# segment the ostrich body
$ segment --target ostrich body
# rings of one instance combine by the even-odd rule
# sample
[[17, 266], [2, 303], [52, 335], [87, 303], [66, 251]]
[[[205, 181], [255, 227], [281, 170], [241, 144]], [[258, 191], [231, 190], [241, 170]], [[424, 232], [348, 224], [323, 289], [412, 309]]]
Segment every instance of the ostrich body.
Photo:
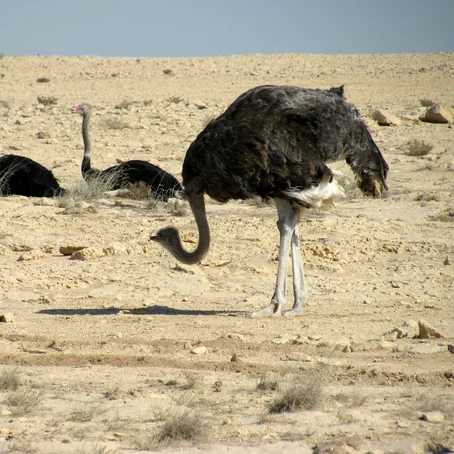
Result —
[[67, 191], [61, 188], [58, 181], [50, 170], [33, 160], [27, 157], [9, 154], [0, 157], [0, 195], [21, 195], [29, 197], [53, 197], [62, 195]]
[[83, 118], [82, 125], [82, 131], [84, 146], [84, 152], [81, 169], [83, 177], [87, 182], [93, 178], [101, 178], [116, 175], [119, 177], [112, 179], [112, 183], [111, 190], [113, 190], [127, 187], [131, 184], [141, 182], [150, 187], [152, 196], [166, 201], [171, 197], [181, 197], [183, 194], [183, 188], [175, 177], [157, 166], [143, 160], [130, 160], [103, 170], [99, 170], [91, 168], [91, 158], [90, 123], [91, 107], [87, 104], [81, 104], [73, 110], [73, 113], [77, 113], [81, 114]]
[[[308, 296], [299, 244], [298, 222], [303, 209], [319, 206], [323, 203], [331, 203], [334, 198], [343, 196], [343, 189], [335, 182], [333, 173], [325, 163], [345, 159], [354, 172], [357, 185], [365, 195], [377, 197], [387, 188], [386, 181], [388, 166], [355, 107], [345, 102], [343, 86], [326, 90], [308, 89], [291, 86], [268, 86], [255, 87], [241, 95], [225, 112], [208, 124], [189, 147], [183, 165], [183, 185], [199, 231], [199, 240], [196, 249], [190, 252], [183, 248], [177, 229], [171, 227], [163, 228], [150, 237], [167, 249], [181, 262], [191, 264], [200, 262], [207, 254], [210, 244], [210, 232], [205, 210], [204, 193], [221, 203], [233, 199], [246, 199], [257, 196], [274, 199], [278, 213], [278, 227], [280, 235], [279, 259], [276, 286], [270, 304], [260, 310], [251, 313], [250, 317], [293, 316], [301, 314], [303, 304]], [[292, 309], [282, 312], [285, 302], [287, 270], [289, 251], [292, 258], [294, 301]]]

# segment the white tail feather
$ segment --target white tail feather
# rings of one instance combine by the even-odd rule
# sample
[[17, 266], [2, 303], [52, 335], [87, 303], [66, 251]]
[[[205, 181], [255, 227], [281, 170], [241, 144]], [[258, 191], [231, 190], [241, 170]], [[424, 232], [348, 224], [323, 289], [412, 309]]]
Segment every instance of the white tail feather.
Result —
[[309, 189], [303, 190], [294, 189], [283, 192], [296, 201], [301, 201], [302, 204], [311, 206], [312, 207], [319, 207], [323, 204], [334, 205], [334, 200], [345, 197], [344, 189], [334, 180], [331, 182], [323, 182], [318, 186], [313, 187]]

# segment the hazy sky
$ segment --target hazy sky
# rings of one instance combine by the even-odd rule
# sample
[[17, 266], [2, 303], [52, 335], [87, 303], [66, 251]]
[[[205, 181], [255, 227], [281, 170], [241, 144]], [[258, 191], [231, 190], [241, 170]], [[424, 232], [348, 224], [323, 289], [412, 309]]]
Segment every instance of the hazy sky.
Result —
[[0, 0], [0, 51], [8, 56], [25, 55], [82, 55], [152, 57], [233, 55], [255, 53], [308, 53], [317, 54], [454, 52], [454, 0]]

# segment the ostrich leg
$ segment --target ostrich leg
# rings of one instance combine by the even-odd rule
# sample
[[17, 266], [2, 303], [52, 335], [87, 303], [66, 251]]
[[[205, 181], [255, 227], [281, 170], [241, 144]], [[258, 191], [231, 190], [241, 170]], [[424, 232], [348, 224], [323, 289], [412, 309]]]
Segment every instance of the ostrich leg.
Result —
[[[289, 253], [292, 240], [299, 217], [299, 210], [293, 208], [289, 202], [283, 199], [275, 199], [279, 219], [277, 224], [280, 234], [280, 241], [278, 267], [276, 285], [274, 294], [269, 305], [260, 310], [249, 313], [249, 317], [253, 318], [272, 317], [278, 317], [283, 315], [282, 310], [285, 303], [286, 293], [286, 285]], [[294, 247], [292, 244], [292, 257]], [[289, 314], [293, 316], [298, 314]], [[294, 311], [295, 307], [290, 312]]]
[[[298, 230], [298, 223], [297, 223], [294, 230], [292, 238], [291, 247], [292, 260], [293, 278], [294, 300], [293, 308], [287, 311], [283, 312], [283, 315], [287, 317], [301, 315], [303, 305], [307, 297], [307, 289], [302, 260], [299, 241]], [[298, 221], [299, 219], [299, 213], [298, 214]]]

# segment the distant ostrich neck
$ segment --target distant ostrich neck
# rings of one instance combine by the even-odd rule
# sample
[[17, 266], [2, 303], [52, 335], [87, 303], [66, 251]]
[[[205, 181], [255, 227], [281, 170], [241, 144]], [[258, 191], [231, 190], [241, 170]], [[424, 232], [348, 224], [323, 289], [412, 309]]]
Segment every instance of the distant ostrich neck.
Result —
[[82, 132], [84, 144], [84, 154], [82, 164], [82, 174], [89, 172], [91, 169], [91, 145], [89, 127], [90, 115], [89, 111], [83, 115]]

